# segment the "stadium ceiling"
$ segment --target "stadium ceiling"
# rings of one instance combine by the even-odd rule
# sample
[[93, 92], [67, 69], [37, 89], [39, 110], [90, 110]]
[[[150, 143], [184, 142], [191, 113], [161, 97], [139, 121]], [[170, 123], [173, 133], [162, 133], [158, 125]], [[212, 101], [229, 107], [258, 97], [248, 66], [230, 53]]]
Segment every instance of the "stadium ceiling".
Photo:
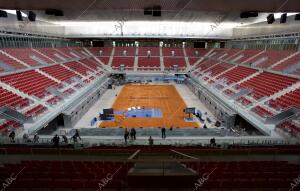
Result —
[[[0, 0], [0, 9], [9, 9], [32, 10], [36, 11], [38, 19], [48, 21], [114, 21], [118, 20], [137, 21], [183, 21], [196, 22], [200, 21], [205, 22], [214, 22], [217, 15], [226, 15], [226, 20], [230, 22], [240, 22], [239, 15], [241, 11], [256, 11], [264, 13], [273, 12], [300, 12], [300, 5], [299, 0], [8, 0]], [[161, 6], [162, 16], [160, 17], [153, 17], [148, 15], [144, 15], [144, 8], [153, 6], [157, 5]], [[45, 15], [44, 10], [48, 8], [62, 10], [64, 13], [64, 17], [59, 17]], [[251, 18], [246, 22], [255, 22], [255, 18]]]

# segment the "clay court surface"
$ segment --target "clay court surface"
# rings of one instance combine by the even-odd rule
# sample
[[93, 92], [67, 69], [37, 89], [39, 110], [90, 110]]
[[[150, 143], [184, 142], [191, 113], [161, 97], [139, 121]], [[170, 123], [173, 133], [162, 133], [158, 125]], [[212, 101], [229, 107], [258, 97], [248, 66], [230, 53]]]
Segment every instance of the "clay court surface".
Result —
[[125, 85], [121, 91], [113, 105], [114, 111], [127, 111], [131, 107], [140, 107], [144, 106], [146, 110], [147, 109], [160, 109], [162, 113], [162, 117], [148, 118], [145, 117], [141, 118], [127, 118], [121, 114], [115, 115], [115, 120], [111, 121], [103, 121], [100, 125], [100, 127], [121, 127], [132, 128], [145, 127], [143, 128], [152, 127], [178, 127], [182, 128], [187, 127], [199, 127], [196, 122], [187, 122], [183, 119], [186, 115], [183, 111], [186, 107], [186, 105], [174, 86], [172, 85]]

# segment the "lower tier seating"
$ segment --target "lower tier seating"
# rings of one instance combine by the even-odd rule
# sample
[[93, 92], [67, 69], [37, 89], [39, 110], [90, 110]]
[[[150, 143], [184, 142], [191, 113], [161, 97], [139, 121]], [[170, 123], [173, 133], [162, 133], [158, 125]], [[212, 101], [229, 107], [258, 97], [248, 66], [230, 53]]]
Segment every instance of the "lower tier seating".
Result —
[[272, 112], [261, 106], [257, 106], [255, 107], [251, 110], [259, 116], [263, 118], [265, 118], [272, 117], [274, 114]]

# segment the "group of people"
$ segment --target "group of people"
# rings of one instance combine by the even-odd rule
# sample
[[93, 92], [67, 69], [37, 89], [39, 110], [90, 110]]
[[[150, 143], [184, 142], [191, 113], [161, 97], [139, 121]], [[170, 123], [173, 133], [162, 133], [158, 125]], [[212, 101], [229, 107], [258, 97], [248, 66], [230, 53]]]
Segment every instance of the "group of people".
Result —
[[[135, 128], [131, 128], [129, 132], [127, 128], [125, 128], [124, 132], [124, 136], [125, 144], [129, 143], [128, 142], [128, 140], [129, 140], [133, 141], [136, 140], [136, 132]], [[164, 127], [162, 128], [161, 129], [161, 135], [162, 139], [166, 139], [166, 128]], [[150, 136], [148, 140], [149, 141], [149, 145], [153, 145], [153, 141], [154, 143], [152, 136]], [[169, 129], [172, 130], [172, 127]]]
[[[23, 141], [26, 143], [32, 143], [30, 142], [35, 143], [39, 143], [39, 137], [37, 133], [36, 132], [32, 140], [30, 138], [28, 134], [26, 133], [24, 133], [23, 136]], [[15, 143], [15, 135], [16, 137], [15, 131], [11, 131], [8, 136], [9, 138], [11, 143]]]
[[124, 135], [125, 144], [127, 144], [127, 142], [129, 139], [133, 141], [136, 140], [136, 130], [134, 128], [130, 129], [130, 133], [127, 129], [128, 128], [125, 128]]
[[[59, 147], [60, 139], [60, 138], [57, 134], [52, 138], [51, 142], [52, 142], [54, 147]], [[78, 140], [78, 139], [81, 140], [81, 138], [79, 134], [79, 130], [77, 129], [76, 128], [75, 133], [71, 138], [75, 144]], [[62, 135], [63, 143], [68, 144], [68, 139], [66, 135]]]

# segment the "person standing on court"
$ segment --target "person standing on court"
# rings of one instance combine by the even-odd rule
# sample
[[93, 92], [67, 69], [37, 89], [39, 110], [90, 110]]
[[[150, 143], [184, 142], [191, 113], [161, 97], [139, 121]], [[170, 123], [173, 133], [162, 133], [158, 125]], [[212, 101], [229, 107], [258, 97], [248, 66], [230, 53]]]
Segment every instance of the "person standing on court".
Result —
[[162, 135], [162, 139], [165, 139], [166, 137], [166, 130], [164, 126], [161, 130]]
[[135, 128], [132, 128], [130, 132], [131, 140], [136, 140], [136, 132]]
[[124, 135], [125, 144], [127, 144], [127, 140], [129, 136], [129, 132], [128, 132], [127, 128], [125, 128]]

